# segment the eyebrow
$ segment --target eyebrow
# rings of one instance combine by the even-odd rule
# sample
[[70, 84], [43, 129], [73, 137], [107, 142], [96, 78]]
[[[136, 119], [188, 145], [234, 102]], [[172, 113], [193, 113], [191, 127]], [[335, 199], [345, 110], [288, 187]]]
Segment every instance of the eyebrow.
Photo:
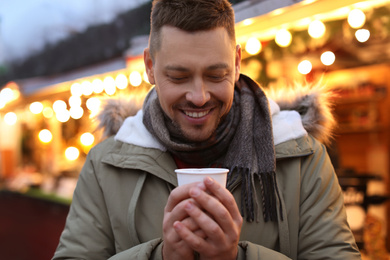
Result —
[[[165, 68], [165, 70], [169, 71], [173, 71], [186, 72], [190, 71], [189, 69], [180, 65], [167, 65]], [[209, 71], [223, 69], [229, 69], [229, 65], [225, 63], [216, 63], [218, 64], [214, 64], [207, 67], [206, 70]]]

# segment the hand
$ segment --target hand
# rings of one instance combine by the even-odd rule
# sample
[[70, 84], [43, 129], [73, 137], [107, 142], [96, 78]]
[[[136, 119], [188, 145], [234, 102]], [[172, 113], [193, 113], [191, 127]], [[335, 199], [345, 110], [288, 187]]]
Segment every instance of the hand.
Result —
[[[188, 214], [184, 207], [189, 200], [193, 204], [197, 203], [190, 197], [189, 192], [192, 187], [196, 187], [200, 183], [193, 183], [191, 184], [185, 185], [178, 187], [171, 192], [164, 210], [163, 229], [163, 238], [164, 242], [163, 247], [163, 258], [167, 260], [185, 259], [190, 260], [194, 259], [194, 251], [177, 233], [173, 227], [175, 222], [179, 222], [192, 232], [198, 236], [203, 238], [207, 237], [204, 233]], [[205, 186], [202, 184], [197, 188], [205, 190]]]
[[206, 237], [197, 235], [187, 224], [177, 219], [174, 223], [174, 227], [177, 234], [183, 243], [199, 253], [201, 260], [220, 260], [236, 259], [238, 251], [238, 244], [243, 220], [233, 196], [229, 191], [210, 178], [205, 178], [203, 183], [207, 190], [205, 190], [201, 184], [190, 188], [189, 193], [192, 199], [188, 199], [182, 202], [180, 207], [183, 207], [189, 216], [204, 233]]

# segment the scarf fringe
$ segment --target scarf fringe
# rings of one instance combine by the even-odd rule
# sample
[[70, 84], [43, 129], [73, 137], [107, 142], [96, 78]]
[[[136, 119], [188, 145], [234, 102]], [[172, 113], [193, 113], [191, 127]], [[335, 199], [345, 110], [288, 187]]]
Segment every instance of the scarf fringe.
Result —
[[[256, 219], [258, 223], [260, 212], [258, 198], [256, 188], [255, 190], [254, 174], [251, 174], [250, 169], [234, 167], [229, 171], [227, 187], [230, 191], [240, 175], [241, 177], [241, 209], [240, 207], [241, 214], [248, 222], [252, 222]], [[278, 217], [278, 207], [281, 220], [283, 221], [283, 217], [282, 206], [280, 200], [280, 195], [278, 190], [275, 172], [267, 172], [265, 173], [256, 173], [256, 175], [259, 179], [262, 201], [263, 217], [265, 222], [272, 221], [277, 221]], [[236, 175], [231, 173], [236, 169]]]
[[[229, 171], [228, 178], [227, 188], [231, 191], [239, 176], [241, 176], [241, 206], [240, 211], [242, 216], [245, 217], [248, 222], [259, 221], [260, 209], [257, 193], [255, 187], [254, 176], [249, 169], [245, 168], [232, 167]], [[262, 202], [263, 216], [265, 222], [272, 221], [277, 221], [278, 217], [278, 207], [279, 209], [280, 219], [283, 221], [282, 205], [280, 201], [280, 196], [275, 172], [268, 172], [264, 173], [256, 173], [256, 176], [259, 178]], [[232, 174], [234, 170], [236, 174]]]

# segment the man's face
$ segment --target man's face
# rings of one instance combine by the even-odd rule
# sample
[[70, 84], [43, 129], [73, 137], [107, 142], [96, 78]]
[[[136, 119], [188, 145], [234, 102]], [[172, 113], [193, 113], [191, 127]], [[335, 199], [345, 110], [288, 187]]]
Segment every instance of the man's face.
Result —
[[145, 50], [144, 58], [149, 80], [155, 86], [162, 109], [166, 114], [181, 131], [186, 139], [197, 142], [207, 140], [215, 131], [220, 121], [229, 111], [232, 105], [234, 93], [234, 84], [239, 78], [241, 51], [239, 46], [234, 46], [225, 29], [219, 28], [207, 31], [202, 31], [190, 33], [171, 26], [163, 26], [161, 33], [161, 48], [155, 54], [153, 65], [148, 49]]

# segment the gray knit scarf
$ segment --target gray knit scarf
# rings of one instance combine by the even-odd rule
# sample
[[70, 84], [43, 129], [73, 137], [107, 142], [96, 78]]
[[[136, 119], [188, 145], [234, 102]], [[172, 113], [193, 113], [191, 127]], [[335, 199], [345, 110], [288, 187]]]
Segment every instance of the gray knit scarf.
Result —
[[194, 143], [183, 138], [180, 131], [165, 114], [161, 108], [155, 89], [151, 90], [146, 98], [143, 109], [144, 113], [143, 121], [147, 129], [174, 155], [184, 162], [205, 167], [216, 166], [230, 169], [227, 184], [227, 188], [231, 191], [241, 182], [241, 213], [249, 222], [258, 221], [259, 207], [256, 194], [255, 181], [259, 181], [261, 187], [263, 215], [265, 221], [277, 221], [277, 202], [279, 198], [275, 174], [275, 155], [271, 121], [268, 100], [260, 86], [250, 78], [241, 74], [239, 80], [235, 86], [234, 101], [231, 109], [225, 118], [220, 123], [214, 134], [207, 141]]

